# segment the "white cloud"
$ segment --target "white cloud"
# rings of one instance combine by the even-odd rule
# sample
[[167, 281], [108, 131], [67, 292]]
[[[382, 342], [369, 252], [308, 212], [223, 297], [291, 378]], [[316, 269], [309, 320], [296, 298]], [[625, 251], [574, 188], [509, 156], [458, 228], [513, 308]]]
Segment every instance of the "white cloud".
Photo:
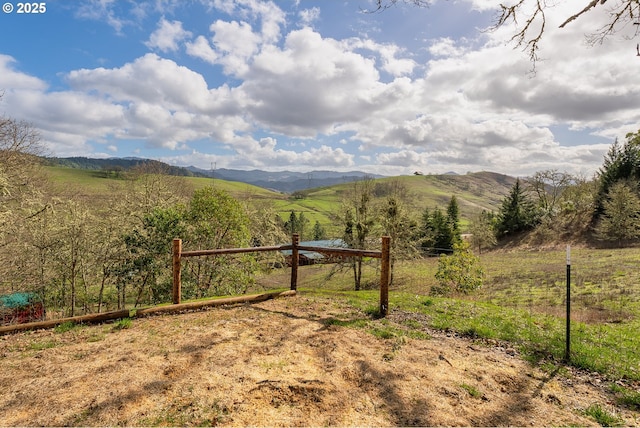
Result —
[[254, 33], [251, 25], [245, 22], [239, 22], [235, 21], [229, 22], [218, 20], [211, 25], [210, 29], [214, 34], [212, 39], [213, 45], [213, 49], [217, 54], [218, 58], [216, 62], [222, 64], [226, 74], [238, 76], [243, 76], [249, 68], [249, 59], [258, 51], [261, 40], [259, 35]]
[[157, 49], [163, 52], [176, 51], [179, 49], [179, 43], [191, 37], [192, 33], [183, 29], [181, 21], [168, 21], [163, 17], [159, 22], [157, 28], [150, 36], [149, 40], [144, 44], [151, 49]]
[[216, 64], [219, 58], [218, 54], [211, 46], [207, 40], [204, 36], [198, 36], [194, 42], [186, 42], [186, 52], [191, 56], [201, 59], [208, 63], [212, 64]]
[[440, 38], [432, 41], [431, 46], [427, 49], [431, 55], [435, 57], [458, 57], [469, 51], [461, 46], [459, 42], [448, 37]]
[[[360, 167], [397, 173], [415, 170], [438, 172], [489, 169], [519, 175], [550, 167], [576, 171], [597, 168], [610, 141], [638, 128], [640, 85], [635, 68], [635, 45], [616, 37], [601, 46], [584, 47], [583, 36], [607, 12], [603, 9], [560, 30], [556, 26], [576, 5], [566, 1], [549, 10], [548, 32], [541, 46], [541, 59], [533, 76], [526, 55], [507, 43], [512, 27], [480, 35], [475, 40], [438, 36], [419, 45], [411, 41], [383, 42], [380, 35], [338, 38], [304, 25], [318, 21], [320, 9], [296, 10], [287, 16], [274, 2], [251, 0], [212, 0], [212, 24], [200, 35], [181, 15], [177, 21], [160, 18], [146, 45], [167, 57], [153, 53], [123, 61], [113, 68], [83, 68], [64, 73], [70, 89], [52, 91], [44, 80], [19, 71], [13, 57], [0, 55], [0, 88], [7, 88], [3, 102], [11, 113], [37, 123], [49, 145], [61, 153], [86, 150], [95, 141], [113, 153], [119, 141], [141, 140], [149, 146], [181, 151], [195, 142], [223, 147], [229, 157], [216, 159], [227, 166], [273, 168], [297, 165], [338, 168]], [[551, 130], [561, 127], [592, 137], [603, 136], [602, 144], [562, 143]], [[113, 20], [113, 27], [122, 29], [126, 19], [116, 16], [114, 2], [106, 0], [98, 3], [94, 19]], [[180, 59], [182, 47], [189, 56], [204, 60], [191, 70]], [[177, 155], [172, 159], [192, 159], [192, 163], [210, 161], [203, 153], [191, 150], [196, 155]], [[172, 14], [181, 11], [177, 1], [156, 7]], [[146, 4], [134, 14], [140, 19], [155, 10]], [[486, 10], [486, 0], [465, 0], [479, 9]], [[296, 23], [286, 22], [286, 18], [299, 19]]]
[[382, 70], [392, 75], [397, 77], [411, 74], [414, 70], [417, 64], [413, 59], [406, 57], [400, 57], [408, 52], [394, 44], [386, 44], [378, 43], [370, 39], [351, 39], [345, 47], [351, 50], [364, 49], [370, 50], [380, 56], [381, 66]]
[[10, 56], [0, 54], [0, 88], [11, 91], [23, 90], [25, 89], [41, 91], [47, 89], [47, 84], [39, 78], [22, 73], [15, 70], [16, 60]]
[[207, 83], [203, 76], [171, 60], [165, 59], [153, 54], [147, 54], [130, 63], [126, 64], [119, 68], [108, 69], [103, 68], [75, 70], [67, 74], [67, 79], [72, 88], [83, 91], [97, 91], [107, 96], [116, 102], [139, 101], [156, 104], [168, 109], [178, 110], [186, 108], [209, 112], [219, 111], [228, 95], [228, 88], [221, 87], [219, 92], [227, 92], [222, 98], [209, 91]]
[[310, 9], [305, 9], [298, 12], [300, 18], [300, 22], [302, 26], [310, 26], [316, 21], [320, 18], [321, 11], [319, 7], [314, 7]]
[[123, 29], [130, 21], [125, 18], [120, 17], [115, 11], [118, 2], [115, 0], [87, 0], [86, 2], [78, 4], [76, 10], [76, 16], [81, 18], [105, 22], [114, 29], [117, 34], [121, 34]]
[[372, 60], [346, 49], [346, 44], [332, 39], [326, 39], [309, 28], [289, 32], [282, 49], [275, 46], [265, 47], [255, 58], [245, 80], [239, 88], [246, 96], [248, 103], [246, 107], [255, 119], [274, 131], [301, 137], [312, 137], [320, 133], [331, 133], [335, 123], [356, 121], [376, 110], [379, 97], [384, 95], [385, 86], [379, 82], [379, 74]]

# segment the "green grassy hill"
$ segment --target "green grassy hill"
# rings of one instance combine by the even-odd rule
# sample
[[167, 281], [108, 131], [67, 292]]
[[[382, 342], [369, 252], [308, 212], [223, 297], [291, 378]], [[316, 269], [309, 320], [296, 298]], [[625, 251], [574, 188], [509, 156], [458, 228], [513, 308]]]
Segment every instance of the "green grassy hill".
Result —
[[[46, 166], [45, 169], [50, 179], [55, 184], [68, 189], [72, 188], [80, 191], [81, 194], [92, 195], [96, 195], [111, 191], [119, 184], [123, 182], [123, 177], [115, 174], [107, 173], [103, 171], [56, 166]], [[256, 198], [267, 199], [286, 198], [286, 195], [275, 192], [259, 187], [244, 183], [227, 181], [208, 178], [196, 177], [181, 177], [185, 182], [193, 187], [194, 190], [208, 186], [214, 185], [228, 192], [237, 198], [255, 197]]]
[[[453, 194], [457, 198], [460, 208], [463, 227], [478, 213], [484, 210], [497, 212], [503, 199], [515, 182], [515, 178], [490, 172], [480, 172], [464, 175], [448, 175], [404, 176], [384, 178], [375, 180], [376, 183], [389, 183], [396, 181], [407, 188], [409, 196], [409, 203], [416, 216], [421, 215], [425, 208], [433, 209], [437, 206], [444, 209]], [[314, 222], [317, 218], [323, 225], [325, 217], [331, 224], [330, 213], [338, 212], [344, 194], [354, 184], [347, 183], [328, 187], [306, 190], [304, 199], [290, 199], [276, 202], [278, 209], [286, 214], [291, 210], [301, 211]]]
[[[411, 207], [417, 217], [427, 208], [432, 209], [437, 206], [445, 208], [452, 195], [456, 196], [459, 204], [463, 228], [475, 214], [483, 210], [497, 211], [502, 200], [515, 182], [515, 178], [491, 172], [480, 172], [463, 175], [437, 175], [388, 177], [374, 181], [381, 184], [397, 182], [407, 188]], [[332, 216], [339, 211], [343, 196], [353, 184], [347, 183], [298, 192], [296, 196], [281, 193], [244, 183], [197, 177], [181, 177], [184, 181], [195, 189], [213, 185], [228, 192], [235, 197], [242, 200], [268, 200], [272, 202], [275, 209], [284, 220], [288, 219], [290, 211], [303, 212], [312, 225], [317, 221], [330, 231], [336, 230]], [[88, 196], [96, 196], [115, 191], [118, 183], [122, 183], [122, 177], [100, 171], [54, 166], [47, 166], [46, 170], [53, 183], [66, 190], [73, 189], [75, 193]]]

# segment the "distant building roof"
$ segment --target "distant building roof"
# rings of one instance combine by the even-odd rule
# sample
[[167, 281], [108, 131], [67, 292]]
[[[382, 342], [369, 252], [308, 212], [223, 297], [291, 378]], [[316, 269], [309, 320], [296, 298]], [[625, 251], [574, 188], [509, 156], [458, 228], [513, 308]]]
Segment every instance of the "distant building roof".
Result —
[[[348, 248], [348, 246], [344, 240], [340, 239], [333, 239], [329, 240], [303, 241], [299, 243], [299, 246], [321, 247], [332, 248]], [[325, 255], [317, 252], [305, 250], [299, 250], [299, 255], [302, 255], [309, 259], [318, 260], [324, 259]], [[292, 255], [292, 250], [282, 250], [282, 254], [285, 256], [289, 256]]]

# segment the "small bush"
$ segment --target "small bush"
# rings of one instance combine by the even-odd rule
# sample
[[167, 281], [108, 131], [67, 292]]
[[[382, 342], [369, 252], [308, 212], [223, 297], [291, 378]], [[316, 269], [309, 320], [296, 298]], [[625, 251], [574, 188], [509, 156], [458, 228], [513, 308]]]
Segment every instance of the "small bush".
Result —
[[435, 276], [438, 281], [439, 285], [433, 288], [432, 292], [436, 294], [448, 295], [454, 292], [468, 294], [480, 288], [483, 284], [484, 272], [480, 264], [480, 260], [470, 251], [469, 244], [464, 242], [454, 244], [454, 251], [452, 255], [441, 255], [438, 264], [438, 269]]
[[475, 387], [471, 385], [464, 383], [460, 385], [461, 388], [468, 392], [471, 397], [479, 399], [483, 397], [483, 394]]

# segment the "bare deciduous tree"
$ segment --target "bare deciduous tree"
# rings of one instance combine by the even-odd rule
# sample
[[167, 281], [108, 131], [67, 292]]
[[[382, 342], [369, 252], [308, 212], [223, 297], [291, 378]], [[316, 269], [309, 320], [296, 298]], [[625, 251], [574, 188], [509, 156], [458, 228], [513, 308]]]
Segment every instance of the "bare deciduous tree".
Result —
[[[516, 29], [511, 41], [528, 53], [530, 60], [535, 63], [538, 59], [539, 45], [547, 28], [547, 10], [569, 0], [513, 0], [501, 3], [492, 29], [498, 29], [509, 23], [516, 23]], [[574, 21], [597, 8], [602, 7], [608, 8], [608, 20], [602, 23], [600, 27], [594, 28], [592, 33], [587, 35], [587, 40], [593, 44], [600, 43], [605, 39], [621, 30], [631, 22], [640, 24], [640, 0], [617, 0], [613, 1], [601, 0], [585, 0], [579, 1], [571, 0], [572, 4], [576, 3], [576, 12], [564, 18], [559, 27], [563, 28]], [[401, 3], [424, 7], [429, 6], [430, 0], [376, 0], [373, 8], [370, 12], [382, 11], [394, 5]], [[640, 25], [636, 25], [635, 36], [640, 33]]]
[[[544, 34], [547, 22], [546, 12], [550, 7], [558, 5], [558, 1], [536, 0], [519, 0], [508, 5], [500, 3], [500, 12], [494, 25], [496, 29], [509, 22], [520, 23], [512, 39], [518, 47], [523, 47], [528, 53], [530, 58], [534, 63], [538, 58], [539, 44]], [[604, 6], [607, 0], [590, 0], [581, 2], [574, 14], [565, 18], [558, 28], [563, 28], [582, 16], [598, 7], [608, 7], [609, 19], [587, 36], [588, 41], [593, 44], [600, 43], [613, 34], [619, 31], [630, 22], [635, 22], [640, 14], [640, 2], [636, 0], [617, 0]]]
[[538, 208], [541, 212], [541, 215], [545, 217], [553, 217], [559, 211], [560, 198], [564, 190], [575, 182], [573, 176], [567, 173], [558, 171], [554, 169], [552, 170], [539, 171], [526, 181], [529, 191], [536, 195]]

